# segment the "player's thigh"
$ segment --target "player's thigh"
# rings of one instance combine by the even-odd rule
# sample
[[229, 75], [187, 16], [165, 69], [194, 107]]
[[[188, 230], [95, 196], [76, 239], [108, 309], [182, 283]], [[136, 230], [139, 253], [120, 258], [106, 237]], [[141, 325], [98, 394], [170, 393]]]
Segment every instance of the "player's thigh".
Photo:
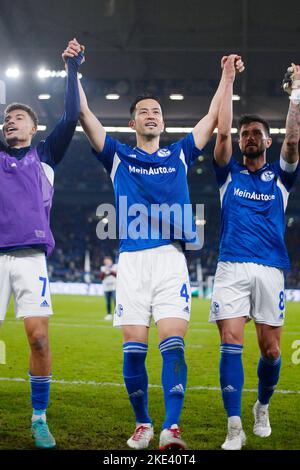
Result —
[[151, 281], [151, 272], [149, 263], [147, 258], [146, 250], [135, 252], [124, 252], [120, 254], [118, 266], [118, 270], [116, 292], [116, 302], [113, 326], [137, 325], [135, 326], [150, 326], [151, 316], [151, 291], [150, 287]]
[[153, 287], [152, 308], [154, 321], [158, 324], [160, 320], [167, 320], [167, 324], [172, 325], [172, 319], [178, 319], [183, 321], [178, 323], [182, 326], [180, 328], [183, 332], [190, 318], [191, 308], [191, 291], [186, 259], [180, 247], [172, 245], [168, 245], [160, 248], [156, 251], [153, 265], [152, 282]]
[[285, 302], [284, 279], [283, 272], [279, 269], [267, 266], [253, 264], [252, 268], [253, 274], [252, 299], [251, 315], [255, 322], [259, 324], [265, 324], [276, 327], [279, 327], [283, 325], [285, 316]]
[[4, 321], [9, 302], [12, 290], [10, 275], [10, 265], [11, 265], [9, 256], [5, 254], [0, 254], [0, 322]]
[[44, 316], [48, 316], [52, 314], [52, 309], [49, 283], [46, 260], [44, 253], [29, 248], [29, 250], [21, 250], [14, 253], [13, 267], [11, 272], [12, 286], [14, 297], [15, 309], [17, 317]]
[[211, 302], [209, 322], [214, 322], [234, 318], [249, 317], [250, 313], [251, 286], [248, 271], [247, 263], [223, 262], [219, 262], [215, 276]]

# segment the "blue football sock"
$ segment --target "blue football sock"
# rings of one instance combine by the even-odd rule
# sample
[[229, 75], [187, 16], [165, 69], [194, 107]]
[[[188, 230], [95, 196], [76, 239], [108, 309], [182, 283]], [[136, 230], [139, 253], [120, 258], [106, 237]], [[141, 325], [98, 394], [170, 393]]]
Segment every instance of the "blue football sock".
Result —
[[165, 403], [166, 417], [162, 427], [164, 428], [169, 428], [174, 424], [179, 424], [180, 416], [183, 404], [187, 381], [187, 367], [184, 355], [184, 341], [182, 337], [177, 336], [173, 336], [167, 338], [160, 343], [159, 348], [161, 352], [163, 360], [162, 375], [162, 383], [164, 391], [164, 399]]
[[33, 411], [33, 414], [37, 416], [40, 415], [44, 418], [47, 407], [48, 407], [50, 391], [50, 386], [52, 375], [46, 376], [37, 376], [33, 375], [29, 372], [30, 381], [31, 389], [31, 399]]
[[128, 342], [123, 344], [124, 357], [123, 362], [123, 372], [124, 380], [132, 407], [134, 411], [137, 423], [151, 423], [152, 421], [148, 413], [148, 378], [145, 363], [148, 347], [148, 345], [140, 342]]
[[258, 399], [261, 404], [266, 405], [269, 403], [270, 399], [273, 394], [279, 379], [279, 375], [281, 366], [281, 355], [275, 359], [270, 359], [265, 357], [261, 355], [258, 366], [257, 372], [259, 380], [258, 389]]
[[241, 401], [244, 377], [242, 358], [243, 345], [231, 344], [222, 343], [220, 349], [221, 353], [220, 366], [220, 381], [224, 406], [224, 407], [227, 412], [228, 417], [235, 416], [241, 416]]

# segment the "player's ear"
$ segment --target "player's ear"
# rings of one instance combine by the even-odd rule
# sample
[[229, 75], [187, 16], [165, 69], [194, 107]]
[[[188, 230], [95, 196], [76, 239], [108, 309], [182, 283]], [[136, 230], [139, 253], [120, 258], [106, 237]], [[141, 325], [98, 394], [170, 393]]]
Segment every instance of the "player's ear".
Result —
[[35, 126], [33, 126], [31, 130], [30, 135], [32, 135], [33, 138], [37, 132], [37, 127]]
[[266, 140], [266, 148], [269, 148], [271, 146], [272, 142], [272, 138], [270, 137], [269, 136]]
[[131, 119], [128, 124], [129, 124], [129, 127], [134, 130], [136, 129], [135, 122], [135, 120], [133, 119]]

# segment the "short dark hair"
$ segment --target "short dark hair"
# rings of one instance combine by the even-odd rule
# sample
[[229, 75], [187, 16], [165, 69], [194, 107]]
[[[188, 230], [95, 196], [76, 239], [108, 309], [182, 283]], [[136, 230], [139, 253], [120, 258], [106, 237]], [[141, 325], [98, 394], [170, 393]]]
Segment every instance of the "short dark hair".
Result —
[[240, 131], [243, 125], [247, 125], [253, 122], [257, 122], [261, 123], [264, 127], [266, 132], [267, 132], [268, 136], [270, 136], [270, 127], [267, 121], [265, 120], [261, 117], [257, 115], [254, 115], [246, 114], [241, 116], [238, 122], [238, 133], [240, 133]]
[[130, 114], [133, 119], [135, 115], [135, 112], [137, 103], [143, 100], [150, 99], [157, 101], [159, 104], [160, 105], [161, 105], [160, 101], [158, 97], [150, 93], [144, 93], [144, 94], [137, 96], [130, 106]]
[[38, 126], [38, 118], [36, 112], [29, 106], [25, 104], [21, 103], [13, 103], [9, 105], [8, 105], [5, 110], [4, 112], [4, 116], [15, 110], [20, 109], [24, 111], [29, 115], [33, 122], [35, 127], [37, 128]]

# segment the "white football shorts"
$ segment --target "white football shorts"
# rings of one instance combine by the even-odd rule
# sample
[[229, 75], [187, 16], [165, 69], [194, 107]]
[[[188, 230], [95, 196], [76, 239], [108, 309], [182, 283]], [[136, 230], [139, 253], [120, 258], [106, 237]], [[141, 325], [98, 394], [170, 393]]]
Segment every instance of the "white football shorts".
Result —
[[11, 294], [13, 294], [14, 300], [14, 309], [16, 318], [39, 316], [48, 316], [52, 314], [52, 310], [46, 259], [45, 254], [33, 249], [26, 249], [22, 250], [17, 250], [4, 253], [0, 253], [0, 321], [4, 321]]
[[284, 322], [285, 310], [284, 278], [283, 273], [280, 269], [249, 262], [219, 262], [217, 268], [212, 295], [209, 322], [215, 322], [220, 320], [244, 316], [254, 320], [257, 323], [261, 323], [273, 326], [282, 326]]
[[141, 325], [149, 327], [152, 315], [155, 323], [161, 319], [173, 317], [189, 321], [191, 304], [191, 292], [186, 259], [179, 244], [175, 243], [139, 251], [120, 253], [117, 276], [116, 303], [114, 318], [114, 326], [131, 325]]

